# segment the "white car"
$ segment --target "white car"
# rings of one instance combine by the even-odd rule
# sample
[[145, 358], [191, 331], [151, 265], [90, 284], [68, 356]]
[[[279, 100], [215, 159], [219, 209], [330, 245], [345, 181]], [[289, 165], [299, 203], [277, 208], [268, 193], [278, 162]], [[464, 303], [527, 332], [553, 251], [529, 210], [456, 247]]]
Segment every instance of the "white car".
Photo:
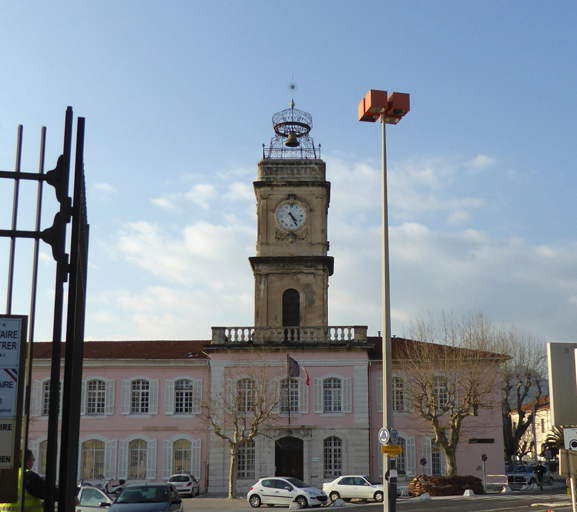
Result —
[[178, 492], [180, 496], [198, 496], [199, 492], [199, 483], [197, 479], [192, 475], [188, 474], [177, 474], [173, 475], [169, 478], [167, 483], [171, 484], [175, 487]]
[[87, 512], [108, 510], [107, 509], [111, 506], [113, 502], [102, 490], [92, 486], [81, 486], [77, 496], [79, 502], [76, 508], [76, 512]]
[[270, 506], [278, 505], [288, 507], [293, 502], [297, 502], [301, 508], [306, 508], [309, 506], [319, 506], [324, 505], [327, 501], [327, 496], [323, 491], [317, 488], [309, 486], [303, 482], [295, 478], [289, 477], [272, 477], [268, 478], [262, 478], [251, 487], [247, 495], [247, 500], [253, 508], [259, 507], [263, 504]]
[[374, 500], [377, 502], [382, 502], [384, 497], [383, 484], [366, 475], [347, 475], [339, 477], [332, 481], [327, 483], [323, 483], [322, 488], [329, 497], [332, 502], [340, 498], [347, 501], [353, 499]]

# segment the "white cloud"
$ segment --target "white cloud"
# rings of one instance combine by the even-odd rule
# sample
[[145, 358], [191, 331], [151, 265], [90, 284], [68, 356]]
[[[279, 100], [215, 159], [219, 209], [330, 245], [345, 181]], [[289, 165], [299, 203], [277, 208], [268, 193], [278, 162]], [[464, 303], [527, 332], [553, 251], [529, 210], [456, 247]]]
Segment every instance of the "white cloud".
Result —
[[[577, 241], [533, 245], [517, 236], [497, 239], [488, 224], [483, 232], [470, 226], [472, 210], [480, 211], [489, 206], [483, 197], [465, 196], [455, 184], [457, 173], [464, 179], [472, 179], [465, 161], [444, 162], [439, 159], [398, 164], [391, 170], [390, 204], [390, 268], [392, 325], [394, 334], [402, 335], [404, 326], [413, 317], [446, 310], [457, 314], [480, 310], [496, 323], [503, 322], [528, 330], [546, 339], [568, 341], [575, 338], [573, 321], [577, 313]], [[233, 182], [224, 193], [241, 201], [211, 217], [184, 225], [137, 222], [126, 226], [118, 236], [118, 241], [104, 257], [140, 276], [129, 289], [111, 289], [92, 297], [88, 307], [96, 309], [89, 317], [90, 337], [111, 339], [209, 338], [211, 326], [251, 325], [253, 316], [254, 282], [247, 258], [254, 255], [255, 232], [254, 199], [250, 184]], [[332, 184], [329, 224], [330, 255], [335, 256], [335, 274], [330, 278], [329, 301], [329, 320], [332, 325], [368, 325], [371, 335], [381, 330], [381, 227], [380, 169], [369, 165], [327, 158], [327, 177]], [[193, 189], [206, 207], [217, 192], [215, 187], [196, 185]], [[430, 215], [440, 211], [444, 216], [435, 222]]]
[[210, 205], [210, 200], [217, 196], [216, 190], [214, 186], [210, 184], [195, 184], [188, 193], [185, 194], [185, 197], [197, 205], [204, 209], [208, 209]]
[[458, 210], [451, 214], [450, 216], [447, 220], [447, 224], [452, 225], [458, 225], [468, 221], [471, 219], [471, 215], [467, 212], [463, 210]]
[[474, 158], [469, 162], [470, 166], [473, 170], [478, 171], [483, 170], [496, 164], [496, 160], [497, 159], [480, 154]]
[[93, 184], [91, 188], [93, 191], [98, 192], [105, 194], [118, 194], [118, 192], [115, 188], [108, 184], [104, 183], [100, 183], [98, 184]]
[[154, 205], [167, 210], [177, 210], [178, 208], [176, 204], [175, 204], [178, 199], [178, 195], [172, 195], [159, 198], [154, 198], [150, 200]]

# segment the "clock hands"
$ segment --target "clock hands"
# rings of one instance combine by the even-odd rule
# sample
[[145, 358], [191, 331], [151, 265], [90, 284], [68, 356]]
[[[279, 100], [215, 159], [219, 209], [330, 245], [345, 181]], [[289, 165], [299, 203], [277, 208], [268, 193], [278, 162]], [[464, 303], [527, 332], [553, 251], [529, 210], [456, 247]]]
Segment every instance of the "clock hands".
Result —
[[292, 213], [293, 212], [290, 212], [288, 213], [290, 217], [291, 217], [295, 224], [296, 225], [298, 225], [298, 221], [297, 220]]

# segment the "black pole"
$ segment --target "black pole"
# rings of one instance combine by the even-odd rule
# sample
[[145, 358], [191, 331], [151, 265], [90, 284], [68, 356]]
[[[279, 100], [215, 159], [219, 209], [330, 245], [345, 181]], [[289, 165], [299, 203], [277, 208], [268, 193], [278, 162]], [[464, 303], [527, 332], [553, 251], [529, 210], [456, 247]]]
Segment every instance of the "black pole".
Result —
[[47, 182], [54, 185], [57, 198], [60, 203], [60, 209], [55, 218], [54, 225], [54, 233], [56, 238], [53, 242], [52, 248], [56, 261], [55, 293], [50, 386], [48, 426], [46, 464], [46, 491], [44, 503], [44, 512], [54, 512], [57, 460], [58, 434], [58, 419], [59, 415], [61, 355], [64, 285], [67, 279], [68, 271], [68, 258], [65, 252], [66, 234], [66, 227], [70, 214], [70, 199], [68, 195], [68, 190], [72, 133], [72, 108], [68, 107], [66, 113], [63, 153], [59, 159], [56, 168], [48, 173], [52, 178]]
[[88, 241], [84, 189], [83, 157], [85, 118], [79, 118], [76, 136], [77, 145], [76, 150], [72, 218], [70, 261], [70, 270], [65, 355], [63, 397], [63, 409], [68, 412], [69, 421], [63, 422], [61, 436], [60, 482], [58, 502], [60, 512], [75, 512], [74, 500], [78, 470], [79, 435], [82, 380], [84, 330], [84, 322]]

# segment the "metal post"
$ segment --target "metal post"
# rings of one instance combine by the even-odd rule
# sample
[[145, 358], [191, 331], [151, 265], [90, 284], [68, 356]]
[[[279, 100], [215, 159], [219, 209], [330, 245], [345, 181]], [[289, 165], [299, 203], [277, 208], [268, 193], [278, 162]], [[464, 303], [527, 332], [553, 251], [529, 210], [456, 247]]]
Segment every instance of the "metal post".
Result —
[[[393, 429], [392, 392], [391, 361], [391, 331], [390, 308], [389, 263], [388, 220], [387, 177], [386, 138], [386, 128], [385, 115], [384, 112], [381, 116], [382, 130], [382, 312], [383, 332], [382, 341], [383, 373], [383, 428]], [[395, 505], [396, 495], [389, 498], [389, 483], [383, 485], [384, 491], [384, 498], [383, 502], [384, 512], [395, 512]], [[385, 476], [389, 468], [389, 458], [387, 454], [383, 454], [383, 472]], [[393, 502], [391, 508], [389, 501]]]
[[532, 430], [533, 436], [534, 452], [534, 456], [535, 464], [537, 464], [538, 460], [537, 440], [536, 433], [536, 407], [535, 400], [533, 400], [532, 407]]

